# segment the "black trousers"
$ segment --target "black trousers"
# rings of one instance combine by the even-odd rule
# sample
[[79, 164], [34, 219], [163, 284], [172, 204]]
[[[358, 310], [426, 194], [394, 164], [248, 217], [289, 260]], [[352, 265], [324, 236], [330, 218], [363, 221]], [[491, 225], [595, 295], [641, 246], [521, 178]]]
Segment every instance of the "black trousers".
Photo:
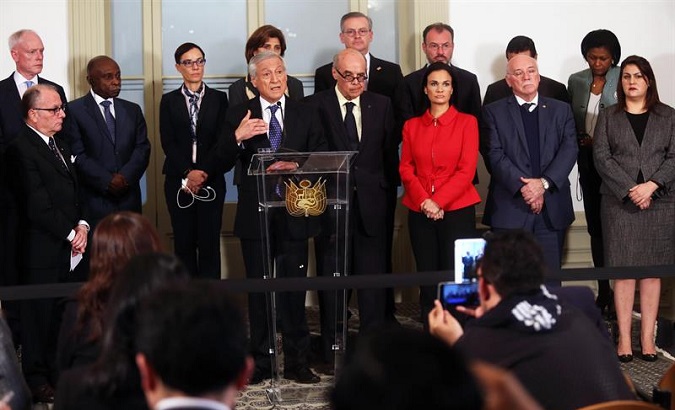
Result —
[[[457, 210], [444, 212], [444, 218], [436, 221], [429, 219], [422, 213], [410, 210], [408, 216], [409, 230], [412, 247], [416, 262], [416, 267], [418, 272], [430, 271], [452, 270], [454, 266], [454, 243], [456, 239], [476, 237], [475, 220], [475, 206], [470, 206]], [[420, 310], [422, 322], [426, 325], [428, 314], [432, 308], [437, 295], [437, 286], [420, 286]]]
[[[220, 237], [223, 205], [225, 190], [222, 178], [216, 180], [211, 184], [216, 196], [215, 200], [208, 202], [196, 200], [188, 208], [180, 208], [177, 204], [177, 194], [181, 186], [181, 178], [167, 176], [164, 183], [166, 203], [170, 214], [174, 238], [174, 251], [194, 277], [213, 279], [221, 279]], [[192, 196], [180, 190], [178, 200], [183, 207], [192, 201]]]
[[[305, 311], [305, 300], [306, 292], [282, 292], [276, 293], [277, 303], [277, 314], [281, 324], [285, 365], [285, 370], [293, 370], [308, 364], [308, 357], [310, 341]], [[270, 313], [270, 295], [265, 293], [254, 293], [248, 294], [248, 303], [250, 334], [250, 348], [257, 368], [263, 371], [267, 371], [271, 369], [269, 350], [273, 344], [272, 323]], [[307, 277], [308, 240], [293, 240], [286, 237], [281, 237], [277, 231], [270, 242], [271, 253], [274, 258], [276, 270], [276, 277]], [[263, 241], [258, 239], [240, 239], [247, 277], [252, 278], [262, 278], [265, 272], [266, 259]]]

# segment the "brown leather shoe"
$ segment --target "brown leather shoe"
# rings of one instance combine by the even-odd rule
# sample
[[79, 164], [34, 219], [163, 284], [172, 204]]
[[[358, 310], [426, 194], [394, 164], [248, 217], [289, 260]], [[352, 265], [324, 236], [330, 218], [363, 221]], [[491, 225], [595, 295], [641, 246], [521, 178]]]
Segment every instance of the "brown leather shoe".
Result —
[[41, 385], [31, 388], [31, 392], [33, 399], [33, 403], [54, 403], [54, 396], [55, 390], [50, 384], [46, 383]]

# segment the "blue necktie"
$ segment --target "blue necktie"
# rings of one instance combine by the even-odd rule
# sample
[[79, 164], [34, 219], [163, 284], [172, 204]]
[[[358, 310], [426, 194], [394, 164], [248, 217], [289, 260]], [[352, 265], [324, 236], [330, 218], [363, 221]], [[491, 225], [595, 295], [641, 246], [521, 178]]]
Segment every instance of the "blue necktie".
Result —
[[100, 103], [104, 108], [104, 113], [105, 121], [113, 142], [115, 142], [115, 132], [116, 128], [115, 119], [112, 114], [110, 107], [112, 102], [106, 100]]
[[267, 108], [269, 108], [271, 112], [271, 117], [269, 125], [269, 130], [268, 134], [271, 146], [271, 147], [276, 152], [281, 144], [282, 138], [282, 129], [277, 119], [275, 114], [279, 107], [278, 105], [271, 105]]
[[30, 88], [34, 85], [34, 82], [29, 80], [24, 82], [26, 83], [25, 84], [27, 89]]

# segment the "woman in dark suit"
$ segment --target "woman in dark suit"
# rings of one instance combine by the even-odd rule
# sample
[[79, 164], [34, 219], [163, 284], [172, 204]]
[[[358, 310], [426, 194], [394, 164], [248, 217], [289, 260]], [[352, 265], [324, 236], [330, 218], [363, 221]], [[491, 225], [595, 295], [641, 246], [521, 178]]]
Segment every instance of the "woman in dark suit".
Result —
[[[601, 192], [601, 216], [604, 239], [605, 259], [607, 266], [642, 266], [675, 264], [675, 155], [675, 110], [660, 102], [655, 77], [649, 62], [642, 57], [630, 56], [621, 63], [621, 86], [617, 91], [618, 101], [617, 106], [601, 112], [595, 129], [594, 156], [596, 167], [602, 179]], [[660, 296], [660, 278], [646, 278], [639, 281], [641, 315], [641, 358], [647, 361], [656, 361], [655, 326]], [[631, 319], [636, 279], [616, 279], [614, 286], [614, 296], [619, 332], [618, 357], [623, 363], [632, 360]]]
[[203, 79], [206, 60], [203, 50], [195, 43], [184, 43], [177, 48], [174, 54], [177, 71], [182, 75], [184, 82], [180, 88], [164, 95], [160, 104], [160, 138], [165, 157], [163, 172], [166, 176], [164, 188], [174, 236], [174, 252], [181, 259], [193, 276], [216, 279], [221, 279], [220, 236], [225, 188], [224, 172], [228, 169], [226, 163], [217, 157], [215, 148], [221, 135], [229, 99], [225, 93], [206, 86]]
[[78, 291], [76, 298], [66, 302], [64, 314], [59, 333], [57, 348], [57, 368], [59, 372], [94, 362], [99, 357], [103, 329], [104, 311], [107, 306], [113, 284], [133, 255], [160, 251], [162, 247], [158, 233], [148, 219], [134, 212], [124, 211], [109, 215], [99, 222], [94, 232], [91, 247], [92, 256], [89, 279]]
[[[253, 56], [264, 51], [271, 51], [283, 57], [286, 50], [286, 42], [282, 31], [271, 25], [263, 25], [254, 31], [247, 41], [245, 48], [245, 54], [247, 65]], [[259, 91], [252, 85], [249, 75], [233, 83], [228, 89], [230, 102], [234, 106], [259, 96]], [[287, 77], [287, 88], [285, 92], [286, 96], [297, 101], [301, 100], [304, 96], [304, 90], [302, 82], [296, 78], [289, 75]]]
[[[476, 170], [478, 154], [478, 127], [475, 117], [458, 112], [449, 102], [453, 91], [451, 71], [446, 63], [434, 63], [429, 66], [423, 78], [424, 90], [431, 107], [421, 116], [408, 120], [403, 127], [403, 142], [399, 169], [405, 192], [402, 203], [409, 208], [408, 221], [412, 245], [418, 271], [452, 270], [454, 258], [454, 241], [459, 238], [466, 238], [475, 236], [475, 205], [480, 202], [480, 197], [472, 182]], [[420, 290], [420, 301], [422, 318], [426, 318], [436, 297], [436, 287], [423, 285]]]
[[[588, 232], [591, 238], [591, 249], [594, 267], [605, 267], [603, 253], [603, 238], [600, 217], [600, 195], [599, 190], [601, 182], [593, 161], [593, 138], [599, 112], [617, 103], [617, 86], [619, 82], [619, 67], [621, 49], [618, 39], [611, 31], [602, 29], [589, 32], [583, 39], [581, 45], [581, 53], [589, 68], [573, 74], [569, 77], [568, 86], [577, 132], [579, 145], [578, 162], [579, 181], [582, 187], [584, 208]], [[613, 298], [609, 280], [599, 280], [596, 303], [603, 313], [609, 313]]]

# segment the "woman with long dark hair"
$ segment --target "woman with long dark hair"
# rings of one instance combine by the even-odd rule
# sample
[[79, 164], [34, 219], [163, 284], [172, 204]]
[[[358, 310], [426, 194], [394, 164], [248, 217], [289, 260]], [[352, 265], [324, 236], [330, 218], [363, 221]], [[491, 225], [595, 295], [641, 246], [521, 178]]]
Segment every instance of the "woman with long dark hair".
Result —
[[[605, 259], [607, 266], [675, 265], [675, 110], [660, 102], [654, 73], [648, 61], [640, 56], [628, 56], [621, 65], [621, 85], [617, 92], [618, 102], [616, 106], [601, 112], [595, 129], [594, 156], [596, 166], [601, 179], [601, 216], [604, 241]], [[641, 322], [640, 343], [642, 360], [656, 361], [655, 330], [661, 283], [660, 278], [639, 279]], [[617, 279], [614, 284], [614, 297], [619, 333], [617, 352], [620, 362], [632, 361], [631, 325], [636, 279]]]

